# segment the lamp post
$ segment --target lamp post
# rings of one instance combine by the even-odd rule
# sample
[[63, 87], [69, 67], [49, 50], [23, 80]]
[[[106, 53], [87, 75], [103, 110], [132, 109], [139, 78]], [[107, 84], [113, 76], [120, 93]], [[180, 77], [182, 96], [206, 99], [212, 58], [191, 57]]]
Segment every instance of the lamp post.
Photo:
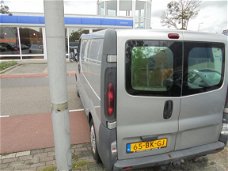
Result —
[[66, 66], [65, 51], [65, 39], [64, 16], [64, 9], [63, 0], [44, 0], [45, 27], [46, 31], [47, 52], [48, 66], [49, 82], [52, 111], [52, 123], [54, 136], [55, 152], [56, 162], [58, 171], [70, 171], [72, 167], [72, 157], [70, 143], [69, 113], [68, 109], [67, 88]]

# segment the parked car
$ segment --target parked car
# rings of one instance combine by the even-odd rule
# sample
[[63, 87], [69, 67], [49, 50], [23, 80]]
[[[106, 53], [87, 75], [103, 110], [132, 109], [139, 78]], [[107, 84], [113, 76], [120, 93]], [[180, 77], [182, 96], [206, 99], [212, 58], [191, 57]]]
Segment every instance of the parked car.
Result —
[[29, 49], [29, 53], [36, 54], [43, 54], [43, 45], [35, 44], [31, 44], [30, 48]]
[[70, 54], [69, 58], [71, 62], [76, 61], [78, 57], [78, 43], [80, 42], [76, 41], [74, 42], [70, 42], [69, 44], [69, 48]]
[[106, 30], [90, 34], [81, 35], [78, 68], [75, 78], [78, 94], [84, 107], [90, 128], [90, 136], [93, 156], [96, 161], [101, 161], [107, 170], [135, 169], [157, 165], [165, 164], [187, 158], [194, 158], [223, 150], [227, 142], [227, 127], [228, 115], [227, 111], [228, 95], [227, 91], [228, 81], [228, 50], [227, 37], [223, 35], [185, 31], [143, 30]]
[[0, 44], [0, 50], [1, 54], [18, 54], [19, 52], [19, 50], [14, 44], [2, 42]]
[[228, 36], [228, 29], [227, 29], [223, 31], [223, 34], [227, 36]]

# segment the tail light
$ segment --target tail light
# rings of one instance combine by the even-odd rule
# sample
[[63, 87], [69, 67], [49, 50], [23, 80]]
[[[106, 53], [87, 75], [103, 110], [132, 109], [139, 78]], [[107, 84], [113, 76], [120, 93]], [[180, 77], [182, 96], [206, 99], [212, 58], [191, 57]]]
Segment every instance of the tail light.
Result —
[[105, 116], [107, 120], [107, 121], [111, 123], [116, 121], [116, 68], [112, 67], [108, 68], [107, 68], [105, 72], [105, 76], [104, 93], [104, 110]]
[[168, 36], [169, 39], [179, 39], [179, 37], [180, 37], [178, 33], [169, 33]]
[[115, 97], [113, 84], [111, 83], [108, 84], [107, 93], [107, 114], [110, 116], [112, 116], [114, 112], [114, 110], [115, 104], [114, 106], [115, 99], [114, 99]]

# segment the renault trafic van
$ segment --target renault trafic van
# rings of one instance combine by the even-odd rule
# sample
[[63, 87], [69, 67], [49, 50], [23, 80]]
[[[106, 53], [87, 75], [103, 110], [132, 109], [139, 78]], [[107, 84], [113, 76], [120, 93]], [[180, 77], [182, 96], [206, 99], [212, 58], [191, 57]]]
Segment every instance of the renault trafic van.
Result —
[[186, 158], [193, 158], [222, 150], [227, 142], [227, 122], [228, 118], [227, 107], [228, 62], [227, 57], [228, 52], [226, 36], [222, 35], [184, 31], [134, 30], [105, 30], [95, 33], [82, 35], [80, 41], [79, 59], [76, 80], [77, 90], [89, 121], [92, 152], [96, 161], [101, 160], [107, 170], [119, 170], [129, 168], [134, 169], [164, 164]]

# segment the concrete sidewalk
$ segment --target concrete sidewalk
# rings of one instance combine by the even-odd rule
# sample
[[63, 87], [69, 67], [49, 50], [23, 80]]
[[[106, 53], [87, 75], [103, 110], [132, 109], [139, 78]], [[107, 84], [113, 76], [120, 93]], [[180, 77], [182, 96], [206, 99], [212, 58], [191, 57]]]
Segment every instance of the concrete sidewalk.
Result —
[[[33, 62], [31, 63], [20, 63], [16, 66], [9, 70], [7, 70], [0, 75], [0, 78], [26, 78], [43, 77], [48, 77], [48, 67], [47, 63], [43, 62]], [[74, 62], [68, 62], [66, 63], [67, 69], [67, 75], [70, 76], [74, 76], [74, 75], [76, 71], [76, 63]]]

